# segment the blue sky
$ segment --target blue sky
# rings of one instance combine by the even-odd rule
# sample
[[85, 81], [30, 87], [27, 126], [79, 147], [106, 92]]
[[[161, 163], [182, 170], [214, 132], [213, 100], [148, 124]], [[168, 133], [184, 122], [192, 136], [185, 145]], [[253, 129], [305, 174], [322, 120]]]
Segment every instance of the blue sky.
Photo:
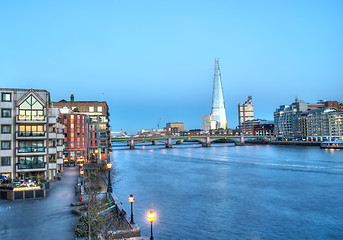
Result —
[[211, 107], [214, 60], [217, 55], [220, 61], [228, 123], [231, 128], [237, 125], [237, 104], [245, 101], [252, 94], [255, 107], [255, 116], [259, 118], [272, 119], [274, 110], [280, 105], [291, 103], [296, 96], [308, 102], [315, 102], [320, 99], [343, 101], [342, 91], [343, 87], [343, 1], [305, 1], [301, 0], [291, 1], [177, 1], [59, 1], [0, 1], [0, 86], [15, 88], [37, 88], [50, 90], [53, 101], [69, 98], [70, 93], [74, 93], [76, 100], [106, 100], [110, 106], [111, 124], [114, 130], [123, 129], [132, 133], [139, 129], [156, 128], [160, 118], [162, 126], [171, 121], [183, 121], [186, 129], [201, 128], [201, 115], [210, 113]]

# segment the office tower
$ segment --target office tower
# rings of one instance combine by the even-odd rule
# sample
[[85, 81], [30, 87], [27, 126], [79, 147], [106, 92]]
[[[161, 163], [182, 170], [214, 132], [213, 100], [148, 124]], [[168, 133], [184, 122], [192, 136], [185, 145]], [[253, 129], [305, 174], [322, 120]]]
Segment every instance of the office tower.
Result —
[[212, 111], [211, 114], [211, 119], [217, 121], [218, 125], [217, 127], [220, 128], [226, 129], [227, 127], [227, 120], [226, 115], [224, 98], [223, 91], [221, 76], [219, 64], [219, 60], [217, 57], [215, 60], [214, 78], [213, 85]]

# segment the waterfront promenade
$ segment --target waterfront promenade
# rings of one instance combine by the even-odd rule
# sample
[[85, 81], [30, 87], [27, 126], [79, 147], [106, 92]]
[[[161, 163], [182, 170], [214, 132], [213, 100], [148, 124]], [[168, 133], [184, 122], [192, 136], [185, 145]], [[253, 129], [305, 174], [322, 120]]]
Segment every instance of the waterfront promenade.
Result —
[[64, 168], [64, 171], [61, 181], [57, 180], [52, 182], [52, 187], [47, 193], [46, 199], [11, 202], [9, 201], [0, 201], [0, 239], [33, 240], [39, 239], [60, 240], [65, 240], [74, 239], [74, 224], [77, 220], [77, 217], [70, 212], [72, 208], [70, 205], [71, 202], [77, 202], [78, 198], [75, 196], [74, 187], [77, 181], [77, 177], [79, 173], [78, 167]]

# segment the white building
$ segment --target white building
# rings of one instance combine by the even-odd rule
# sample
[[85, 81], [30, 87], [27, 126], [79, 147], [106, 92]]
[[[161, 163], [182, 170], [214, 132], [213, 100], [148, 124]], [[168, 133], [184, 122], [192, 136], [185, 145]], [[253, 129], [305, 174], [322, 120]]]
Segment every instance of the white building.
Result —
[[1, 97], [0, 106], [1, 113], [0, 120], [1, 133], [0, 138], [0, 154], [1, 158], [0, 165], [0, 174], [11, 178], [50, 179], [56, 176], [63, 171], [63, 142], [64, 136], [62, 132], [62, 125], [59, 120], [59, 113], [57, 108], [51, 108], [50, 93], [45, 90], [21, 89], [7, 89], [1, 88], [0, 93]]
[[238, 104], [238, 114], [239, 126], [241, 130], [241, 127], [244, 122], [254, 120], [254, 106], [252, 101], [252, 97], [250, 96], [248, 96], [248, 98], [246, 102], [241, 104]]

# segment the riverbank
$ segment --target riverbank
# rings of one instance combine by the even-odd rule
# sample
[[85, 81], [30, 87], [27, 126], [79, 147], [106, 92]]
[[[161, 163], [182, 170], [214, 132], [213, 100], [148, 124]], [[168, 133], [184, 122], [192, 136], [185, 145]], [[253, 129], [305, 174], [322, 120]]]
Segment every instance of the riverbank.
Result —
[[265, 144], [280, 145], [290, 145], [307, 146], [320, 146], [320, 142], [316, 142], [302, 141], [267, 141], [246, 141], [246, 143], [253, 144], [260, 144], [267, 145]]
[[77, 217], [71, 213], [70, 203], [79, 201], [77, 196], [75, 196], [74, 188], [79, 174], [79, 167], [70, 167], [65, 168], [60, 181], [57, 180], [52, 182], [52, 188], [47, 193], [47, 198], [36, 200], [30, 200], [13, 202], [9, 201], [0, 201], [0, 224], [0, 239], [32, 240], [39, 239], [48, 239], [53, 240], [68, 239], [74, 239], [74, 225], [77, 219]]

